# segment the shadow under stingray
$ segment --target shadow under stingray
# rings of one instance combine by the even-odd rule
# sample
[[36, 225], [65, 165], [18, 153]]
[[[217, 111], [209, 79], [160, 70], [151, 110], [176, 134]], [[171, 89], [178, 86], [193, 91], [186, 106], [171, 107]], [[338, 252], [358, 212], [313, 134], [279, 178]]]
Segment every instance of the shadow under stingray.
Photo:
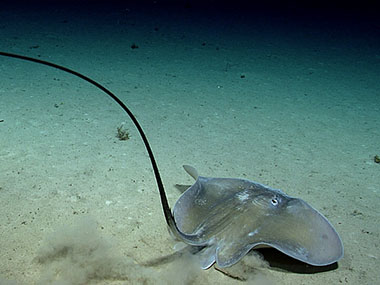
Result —
[[295, 273], [304, 274], [310, 274], [324, 272], [334, 270], [338, 268], [338, 262], [329, 265], [323, 266], [313, 266], [297, 260], [292, 258], [273, 248], [260, 248], [255, 250], [260, 253], [263, 257], [266, 262], [268, 262], [270, 268], [277, 270]]

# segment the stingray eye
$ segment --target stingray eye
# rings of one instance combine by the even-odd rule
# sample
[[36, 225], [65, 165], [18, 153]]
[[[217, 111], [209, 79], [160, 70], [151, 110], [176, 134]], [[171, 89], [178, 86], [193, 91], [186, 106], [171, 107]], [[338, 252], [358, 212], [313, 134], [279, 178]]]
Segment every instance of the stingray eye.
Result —
[[275, 197], [271, 199], [271, 203], [273, 206], [277, 206], [278, 204], [279, 203], [277, 198]]

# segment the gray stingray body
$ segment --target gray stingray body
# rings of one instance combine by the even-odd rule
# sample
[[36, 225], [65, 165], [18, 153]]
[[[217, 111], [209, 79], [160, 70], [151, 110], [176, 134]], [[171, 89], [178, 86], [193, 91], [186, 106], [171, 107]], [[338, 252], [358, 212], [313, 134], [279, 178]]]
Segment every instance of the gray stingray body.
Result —
[[246, 255], [251, 249], [261, 247], [272, 247], [300, 261], [317, 266], [321, 266], [331, 264], [339, 260], [343, 255], [343, 247], [341, 239], [333, 227], [325, 217], [307, 203], [301, 199], [291, 197], [279, 190], [270, 188], [264, 185], [244, 179], [222, 178], [210, 178], [199, 176], [194, 168], [190, 166], [184, 166], [185, 170], [197, 181], [182, 194], [174, 206], [173, 213], [176, 225], [179, 231], [179, 237], [184, 242], [191, 245], [204, 247], [199, 254], [201, 259], [201, 268], [206, 269], [215, 263], [221, 268], [230, 266], [236, 263]]

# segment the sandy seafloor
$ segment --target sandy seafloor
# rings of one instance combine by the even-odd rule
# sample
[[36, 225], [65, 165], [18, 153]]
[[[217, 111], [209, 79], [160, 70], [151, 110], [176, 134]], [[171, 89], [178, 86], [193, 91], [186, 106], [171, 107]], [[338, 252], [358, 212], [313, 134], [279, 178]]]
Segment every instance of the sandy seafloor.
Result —
[[[57, 63], [87, 75], [114, 92], [134, 113], [146, 132], [159, 166], [171, 206], [180, 195], [174, 184], [190, 185], [194, 181], [182, 168], [183, 163], [192, 165], [204, 176], [246, 178], [281, 189], [290, 195], [304, 199], [327, 217], [341, 236], [345, 250], [344, 258], [329, 268], [313, 268], [288, 259], [279, 266], [269, 264], [252, 253], [227, 271], [241, 282], [213, 269], [199, 270], [188, 256], [170, 258], [176, 243], [167, 231], [151, 166], [142, 142], [131, 121], [116, 103], [99, 90], [80, 79], [48, 67], [0, 56], [0, 130], [0, 284], [379, 284], [380, 184], [380, 164], [374, 163], [374, 156], [380, 154], [380, 60], [379, 27], [370, 16], [360, 14], [362, 10], [316, 10], [309, 14], [282, 11], [278, 8], [259, 10], [239, 9], [239, 3], [224, 7], [210, 5], [208, 9], [199, 4], [185, 5], [178, 3], [107, 4], [81, 1], [73, 5], [63, 1], [55, 5], [30, 2], [26, 5], [4, 4], [0, 10], [0, 50], [30, 56]], [[130, 131], [130, 139], [122, 142], [116, 138], [116, 130], [121, 124]]]

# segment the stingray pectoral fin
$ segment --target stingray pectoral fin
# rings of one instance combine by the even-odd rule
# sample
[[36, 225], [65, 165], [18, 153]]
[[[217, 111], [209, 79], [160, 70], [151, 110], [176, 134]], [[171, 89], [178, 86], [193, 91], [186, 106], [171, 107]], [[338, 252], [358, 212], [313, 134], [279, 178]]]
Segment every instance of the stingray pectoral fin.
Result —
[[317, 266], [322, 266], [331, 264], [339, 260], [343, 255], [343, 245], [339, 236], [327, 219], [316, 210], [304, 201], [300, 199], [292, 198], [284, 210], [283, 208], [277, 216], [268, 217], [260, 235], [260, 239], [263, 243], [273, 247], [294, 258], [309, 264]]
[[200, 265], [201, 268], [203, 269], [207, 269], [212, 266], [215, 262], [216, 258], [216, 245], [214, 244], [210, 245], [205, 247], [196, 254], [198, 258]]
[[229, 240], [225, 240], [218, 243], [218, 247], [216, 253], [216, 264], [221, 268], [223, 268], [231, 266], [240, 261], [254, 246], [255, 245], [246, 244], [238, 240], [233, 241], [233, 240], [227, 241]]

